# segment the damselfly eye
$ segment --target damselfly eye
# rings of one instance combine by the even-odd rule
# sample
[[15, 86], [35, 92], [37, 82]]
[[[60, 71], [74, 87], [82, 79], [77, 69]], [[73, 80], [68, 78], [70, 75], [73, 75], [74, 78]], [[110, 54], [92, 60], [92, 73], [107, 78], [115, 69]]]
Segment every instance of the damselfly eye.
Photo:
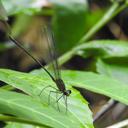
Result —
[[71, 90], [66, 90], [65, 95], [68, 96], [71, 94]]

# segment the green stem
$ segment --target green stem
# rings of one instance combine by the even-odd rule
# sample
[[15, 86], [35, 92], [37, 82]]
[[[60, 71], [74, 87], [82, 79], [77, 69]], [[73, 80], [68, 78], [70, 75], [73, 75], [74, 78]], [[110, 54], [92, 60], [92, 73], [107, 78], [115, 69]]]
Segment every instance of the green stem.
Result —
[[107, 23], [112, 19], [115, 15], [114, 15], [116, 11], [119, 7], [119, 4], [116, 2], [113, 4], [112, 5], [110, 8], [100, 20], [90, 29], [84, 37], [81, 38], [83, 39], [80, 39], [79, 43], [82, 43], [87, 41], [98, 31]]
[[60, 57], [58, 61], [59, 65], [63, 65], [66, 61], [71, 59], [75, 54], [75, 50], [71, 49], [73, 50], [71, 50], [66, 53], [61, 57]]
[[[64, 64], [67, 60], [71, 59], [75, 54], [75, 50], [76, 52], [75, 48], [73, 51], [73, 49], [69, 51], [62, 56], [60, 58], [59, 56], [58, 63], [60, 66]], [[44, 68], [48, 69], [52, 68], [52, 64], [51, 63], [49, 64]]]
[[[117, 2], [115, 2], [105, 14], [102, 19], [99, 20], [94, 26], [95, 27], [91, 27], [93, 28], [89, 30], [91, 31], [87, 31], [89, 32], [83, 37], [81, 38], [83, 39], [80, 39], [79, 43], [83, 43], [87, 41], [98, 31], [106, 24], [115, 16], [119, 13], [128, 6], [125, 4], [124, 4], [120, 6], [121, 5]], [[59, 61], [59, 65], [62, 65], [63, 64], [74, 56], [76, 51], [75, 49], [78, 47], [76, 46], [62, 56], [60, 57], [58, 63]]]
[[32, 121], [27, 120], [14, 117], [10, 116], [0, 115], [0, 121], [14, 122], [25, 124], [33, 125], [38, 126], [49, 128], [51, 128], [51, 127], [43, 124]]

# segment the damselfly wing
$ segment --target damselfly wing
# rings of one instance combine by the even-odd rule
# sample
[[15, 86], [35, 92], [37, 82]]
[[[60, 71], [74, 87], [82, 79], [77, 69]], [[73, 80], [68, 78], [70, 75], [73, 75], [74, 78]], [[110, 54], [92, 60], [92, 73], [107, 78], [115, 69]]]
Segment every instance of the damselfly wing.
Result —
[[[52, 63], [54, 71], [54, 76], [43, 66], [41, 62], [29, 53], [21, 44], [21, 43], [11, 36], [10, 32], [9, 25], [6, 21], [5, 19], [0, 19], [1, 22], [5, 22], [4, 23], [9, 31], [7, 34], [8, 34], [9, 39], [13, 42], [21, 49], [29, 56], [38, 64], [40, 65], [43, 70], [47, 73], [56, 85], [57, 89], [55, 88], [56, 91], [55, 90], [54, 92], [62, 94], [58, 99], [57, 97], [57, 104], [59, 100], [63, 97], [65, 101], [66, 109], [67, 112], [67, 95], [68, 97], [71, 93], [71, 90], [67, 90], [64, 82], [61, 78], [61, 75], [58, 64], [55, 50], [55, 43], [54, 36], [50, 28], [50, 27], [49, 25], [46, 29], [45, 27], [45, 31], [47, 38], [48, 45], [49, 51], [49, 55], [52, 59]], [[6, 14], [8, 13], [6, 13], [4, 8], [2, 4], [0, 2], [0, 11], [1, 11], [0, 13], [2, 13], [2, 17], [7, 17]], [[47, 88], [50, 87], [54, 88], [55, 87], [50, 86], [45, 87]], [[39, 96], [40, 94], [41, 96], [41, 94], [45, 88], [40, 92]], [[53, 91], [50, 91], [51, 94]]]
[[[54, 51], [58, 51], [54, 48], [56, 48], [55, 45], [55, 40], [54, 35], [51, 30], [50, 27], [51, 26], [46, 26], [48, 27], [44, 29], [46, 34], [47, 38], [49, 53], [50, 58], [51, 58], [53, 59], [52, 64], [54, 72], [54, 77], [55, 75], [54, 82], [55, 82], [58, 89], [55, 91], [50, 91], [50, 93], [62, 93], [62, 94], [57, 100], [57, 102], [63, 97], [65, 101], [66, 109], [67, 107], [67, 95], [68, 97], [71, 93], [71, 90], [66, 90], [65, 84], [63, 80], [61, 78], [61, 73], [59, 69], [59, 66], [57, 60], [57, 53]], [[42, 90], [40, 94], [41, 94], [43, 90]]]

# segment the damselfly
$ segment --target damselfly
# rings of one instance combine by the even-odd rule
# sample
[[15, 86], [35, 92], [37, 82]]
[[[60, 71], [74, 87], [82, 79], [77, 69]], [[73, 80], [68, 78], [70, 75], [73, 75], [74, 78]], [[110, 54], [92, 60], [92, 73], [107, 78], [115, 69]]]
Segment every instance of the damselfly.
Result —
[[[54, 42], [55, 44], [54, 37], [52, 31], [51, 32], [49, 26], [46, 30], [45, 28], [47, 35], [46, 33], [47, 37], [48, 44], [50, 41], [51, 45], [48, 45], [49, 49], [49, 56], [54, 59], [52, 59], [54, 72], [55, 76], [54, 76], [42, 65], [40, 61], [30, 54], [21, 44], [21, 43], [11, 36], [10, 31], [8, 34], [9, 39], [13, 42], [20, 48], [29, 56], [38, 64], [42, 67], [42, 68], [50, 77], [56, 85], [57, 88], [56, 91], [53, 92], [59, 93], [63, 94], [57, 99], [57, 102], [63, 97], [65, 101], [66, 109], [67, 112], [67, 95], [68, 97], [71, 93], [71, 90], [67, 90], [64, 82], [61, 78], [61, 74], [60, 73], [58, 64], [55, 51], [55, 47]], [[7, 14], [1, 2], [0, 4], [0, 11], [1, 11], [0, 13], [1, 17], [5, 17], [3, 18], [1, 18], [0, 21], [4, 23], [6, 26], [8, 30], [10, 28], [9, 25], [6, 20], [7, 19], [7, 15], [5, 14]], [[47, 88], [50, 87], [54, 88], [55, 87], [49, 86], [45, 87]], [[40, 94], [41, 96], [41, 94], [45, 88], [40, 92], [39, 96]], [[54, 91], [49, 92], [51, 93]]]

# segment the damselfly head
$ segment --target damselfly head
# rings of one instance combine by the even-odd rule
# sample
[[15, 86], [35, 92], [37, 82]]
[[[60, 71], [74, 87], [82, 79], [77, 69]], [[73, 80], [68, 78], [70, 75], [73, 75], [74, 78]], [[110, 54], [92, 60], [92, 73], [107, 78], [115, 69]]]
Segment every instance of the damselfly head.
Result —
[[71, 90], [65, 90], [64, 93], [64, 95], [69, 96], [71, 94]]

